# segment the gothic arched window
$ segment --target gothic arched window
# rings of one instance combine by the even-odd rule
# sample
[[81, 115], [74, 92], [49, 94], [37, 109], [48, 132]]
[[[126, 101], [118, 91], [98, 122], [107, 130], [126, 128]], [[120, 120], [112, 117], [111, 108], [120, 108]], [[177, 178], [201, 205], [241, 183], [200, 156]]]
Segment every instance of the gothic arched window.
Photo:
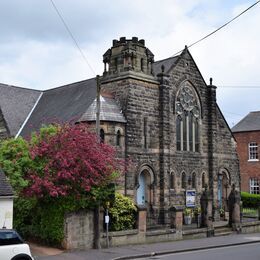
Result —
[[186, 151], [199, 152], [199, 131], [200, 109], [200, 104], [196, 93], [192, 86], [186, 81], [180, 89], [177, 95], [176, 100], [176, 145], [178, 151]]
[[171, 172], [170, 175], [170, 189], [174, 189], [175, 187], [175, 176], [173, 172]]
[[120, 146], [121, 144], [121, 133], [119, 129], [116, 134], [116, 146]]
[[205, 177], [205, 173], [203, 173], [202, 176], [202, 188], [204, 188], [206, 183]]
[[192, 174], [192, 188], [195, 189], [196, 187], [196, 175], [194, 171]]
[[100, 129], [100, 142], [103, 143], [104, 143], [105, 139], [105, 133], [103, 129]]
[[183, 172], [181, 178], [181, 185], [182, 189], [186, 189], [186, 176], [185, 172]]

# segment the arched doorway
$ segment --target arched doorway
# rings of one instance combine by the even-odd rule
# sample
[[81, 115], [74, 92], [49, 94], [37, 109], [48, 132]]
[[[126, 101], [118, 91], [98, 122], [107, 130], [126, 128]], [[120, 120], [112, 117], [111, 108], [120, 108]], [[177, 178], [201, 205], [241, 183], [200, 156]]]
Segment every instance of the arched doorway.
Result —
[[228, 211], [227, 203], [228, 197], [230, 190], [230, 177], [228, 172], [226, 169], [222, 169], [219, 173], [218, 175], [217, 186], [218, 187], [217, 198], [218, 208], [222, 208], [226, 211]]
[[136, 194], [136, 199], [137, 205], [142, 205], [144, 206], [152, 203], [153, 199], [152, 189], [151, 189], [154, 179], [154, 177], [152, 169], [148, 166], [143, 166], [140, 171], [140, 173], [138, 176], [138, 184]]

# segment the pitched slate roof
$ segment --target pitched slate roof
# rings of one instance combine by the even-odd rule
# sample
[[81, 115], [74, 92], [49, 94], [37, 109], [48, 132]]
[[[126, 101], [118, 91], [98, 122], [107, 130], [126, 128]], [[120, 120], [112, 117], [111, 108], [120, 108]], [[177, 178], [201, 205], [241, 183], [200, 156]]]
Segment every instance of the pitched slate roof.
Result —
[[38, 98], [41, 92], [41, 91], [23, 88], [13, 86], [0, 83], [0, 104], [3, 115], [11, 135], [15, 136], [23, 123], [27, 116], [30, 112]]
[[[124, 116], [120, 110], [119, 107], [116, 102], [113, 98], [103, 97], [101, 95], [100, 100], [100, 120], [104, 121], [121, 122], [125, 124], [126, 120]], [[96, 121], [96, 98], [78, 121]]]
[[13, 196], [14, 194], [13, 190], [11, 186], [8, 182], [4, 173], [2, 169], [0, 169], [0, 196]]
[[170, 69], [174, 66], [179, 57], [180, 56], [176, 56], [172, 57], [158, 61], [154, 62], [153, 65], [153, 71], [155, 76], [157, 76], [157, 74], [161, 73], [162, 69], [161, 68], [163, 64], [164, 66], [164, 72], [167, 74]]
[[260, 131], [260, 111], [253, 111], [255, 112], [251, 112], [239, 122], [231, 129], [233, 133], [238, 132], [255, 131]]
[[86, 111], [96, 97], [96, 82], [95, 78], [90, 79], [74, 83], [60, 87], [44, 91], [38, 103], [30, 117], [21, 132], [21, 136], [26, 137], [33, 131], [37, 130], [44, 124], [55, 122], [59, 123], [68, 122], [76, 122]]

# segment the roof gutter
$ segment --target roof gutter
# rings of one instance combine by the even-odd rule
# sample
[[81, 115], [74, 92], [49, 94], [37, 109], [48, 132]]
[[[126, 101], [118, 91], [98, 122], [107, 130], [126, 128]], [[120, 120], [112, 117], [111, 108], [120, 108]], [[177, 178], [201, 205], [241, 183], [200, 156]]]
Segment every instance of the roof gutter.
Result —
[[24, 127], [28, 121], [34, 110], [38, 104], [43, 94], [43, 93], [42, 91], [38, 98], [30, 112], [20, 128], [15, 137], [15, 139], [20, 135]]
[[0, 195], [0, 200], [3, 199], [10, 199], [17, 198], [17, 196], [13, 195]]

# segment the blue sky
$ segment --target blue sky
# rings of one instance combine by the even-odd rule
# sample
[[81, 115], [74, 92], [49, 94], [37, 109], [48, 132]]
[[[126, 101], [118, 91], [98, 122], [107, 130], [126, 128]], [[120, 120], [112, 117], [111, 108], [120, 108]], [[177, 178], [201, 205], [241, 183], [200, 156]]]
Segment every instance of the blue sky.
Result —
[[[94, 70], [92, 71], [81, 56], [61, 22], [50, 1], [20, 0], [0, 0], [0, 82], [2, 83], [37, 89], [47, 89], [92, 77], [103, 72], [102, 55], [111, 46], [112, 40], [124, 36], [128, 38], [135, 36], [145, 39], [147, 47], [154, 53], [156, 60], [167, 58], [183, 48], [214, 30], [256, 1], [192, 0], [109, 0], [53, 0], [66, 21], [78, 43]], [[207, 83], [212, 76], [217, 89], [217, 101], [230, 126], [236, 123], [250, 111], [260, 110], [260, 79], [259, 75], [260, 67], [260, 3], [248, 12], [216, 34], [189, 49]]]

